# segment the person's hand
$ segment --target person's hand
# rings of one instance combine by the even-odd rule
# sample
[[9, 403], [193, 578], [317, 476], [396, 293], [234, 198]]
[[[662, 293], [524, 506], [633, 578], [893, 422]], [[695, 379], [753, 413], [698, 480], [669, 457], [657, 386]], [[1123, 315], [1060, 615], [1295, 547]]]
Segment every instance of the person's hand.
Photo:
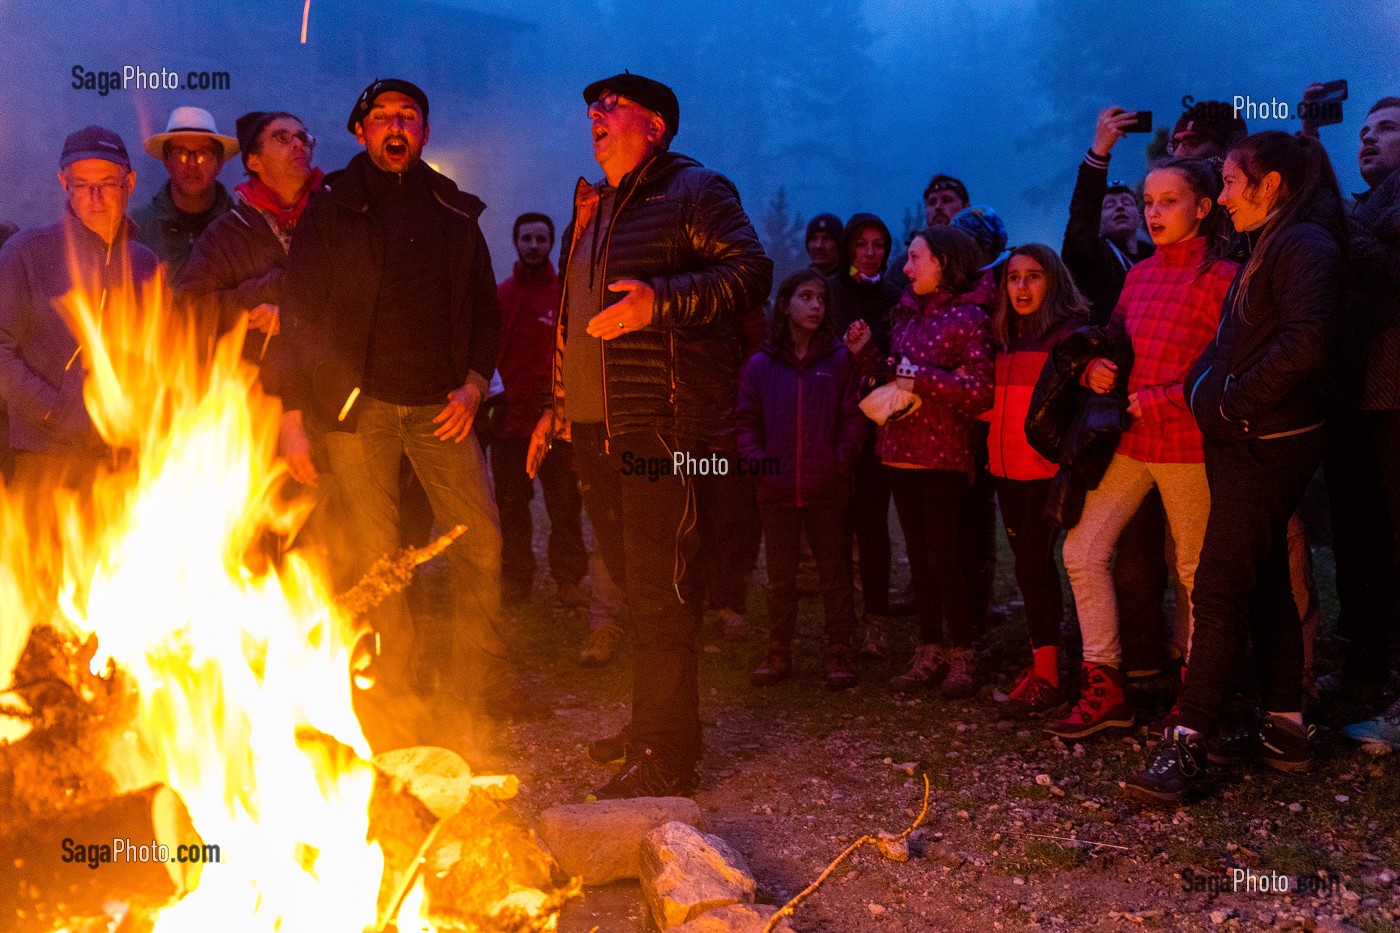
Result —
[[644, 328], [652, 322], [654, 315], [655, 292], [649, 283], [638, 280], [622, 280], [606, 286], [610, 292], [627, 292], [622, 299], [605, 309], [589, 321], [586, 331], [589, 335], [606, 341]]
[[249, 329], [263, 332], [272, 337], [280, 332], [280, 312], [278, 306], [270, 303], [261, 303], [249, 311], [248, 324]]
[[534, 479], [542, 463], [549, 451], [556, 433], [553, 409], [546, 409], [541, 415], [531, 435], [526, 462], [526, 472], [530, 479]]
[[1136, 111], [1126, 111], [1118, 107], [1109, 107], [1102, 111], [1098, 117], [1091, 149], [1096, 155], [1106, 158], [1114, 145], [1125, 136], [1124, 130], [1136, 120], [1137, 115]]
[[316, 486], [318, 475], [311, 458], [311, 447], [304, 428], [302, 411], [293, 411], [283, 412], [279, 435], [279, 443], [281, 454], [288, 466], [288, 471], [295, 480], [306, 485]]
[[866, 348], [871, 341], [871, 330], [869, 324], [862, 319], [858, 319], [852, 323], [845, 333], [843, 340], [849, 352], [854, 355], [858, 354]]
[[1142, 419], [1142, 410], [1139, 403], [1138, 393], [1134, 392], [1129, 394], [1127, 411], [1130, 416], [1136, 419]]
[[1105, 394], [1113, 388], [1117, 380], [1117, 366], [1111, 359], [1100, 357], [1091, 361], [1085, 369], [1083, 382], [1085, 386], [1098, 394]]
[[432, 421], [440, 426], [434, 431], [434, 436], [444, 441], [449, 440], [459, 443], [469, 435], [476, 413], [483, 398], [481, 390], [474, 384], [468, 383], [448, 393], [448, 404]]

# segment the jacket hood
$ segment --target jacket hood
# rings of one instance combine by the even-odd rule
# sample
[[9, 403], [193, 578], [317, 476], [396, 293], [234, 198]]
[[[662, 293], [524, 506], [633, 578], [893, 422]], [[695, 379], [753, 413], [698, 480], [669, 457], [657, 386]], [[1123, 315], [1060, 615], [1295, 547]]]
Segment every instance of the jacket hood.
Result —
[[[367, 207], [368, 200], [365, 189], [365, 174], [369, 171], [380, 171], [373, 164], [366, 152], [355, 155], [345, 169], [335, 171], [325, 176], [322, 191], [334, 201], [358, 211]], [[486, 208], [484, 202], [474, 195], [460, 190], [454, 181], [431, 168], [427, 163], [421, 161], [409, 171], [424, 171], [430, 188], [443, 204], [475, 221]]]
[[[876, 214], [860, 212], [853, 215], [847, 222], [844, 229], [843, 244], [844, 255], [848, 265], [854, 255], [854, 242], [861, 228], [868, 226], [874, 226], [881, 232], [886, 244], [886, 251], [885, 260], [881, 268], [882, 273], [886, 270], [890, 259], [893, 247], [893, 240], [888, 227]], [[843, 274], [847, 274], [843, 269]]]

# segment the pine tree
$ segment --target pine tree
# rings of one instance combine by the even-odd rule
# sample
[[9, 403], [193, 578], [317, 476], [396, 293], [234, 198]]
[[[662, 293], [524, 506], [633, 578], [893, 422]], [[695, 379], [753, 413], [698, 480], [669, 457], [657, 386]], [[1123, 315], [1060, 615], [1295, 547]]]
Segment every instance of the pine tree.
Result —
[[784, 186], [780, 188], [770, 201], [762, 221], [764, 246], [774, 265], [773, 279], [775, 287], [788, 275], [808, 265], [803, 237], [805, 222], [799, 217], [792, 216]]

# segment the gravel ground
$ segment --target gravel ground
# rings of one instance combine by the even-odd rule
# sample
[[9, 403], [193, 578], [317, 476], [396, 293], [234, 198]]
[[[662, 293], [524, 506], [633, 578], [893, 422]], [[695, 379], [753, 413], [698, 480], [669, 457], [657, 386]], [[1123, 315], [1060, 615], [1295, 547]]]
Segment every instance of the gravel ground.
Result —
[[[1319, 713], [1318, 766], [1309, 777], [1285, 777], [1259, 767], [1220, 772], [1215, 795], [1174, 809], [1143, 809], [1124, 800], [1119, 783], [1143, 766], [1163, 699], [1141, 690], [1144, 724], [1131, 734], [1065, 745], [1033, 725], [998, 721], [988, 697], [1025, 663], [1025, 624], [1003, 559], [997, 589], [1011, 607], [1011, 622], [989, 632], [981, 695], [967, 702], [893, 696], [883, 684], [912, 650], [912, 619], [901, 630], [899, 663], [863, 666], [861, 687], [835, 696], [821, 689], [819, 601], [803, 599], [794, 678], [774, 688], [753, 688], [746, 678], [761, 649], [764, 618], [761, 570], [749, 602], [755, 633], [745, 644], [722, 642], [712, 622], [702, 630], [701, 690], [707, 749], [697, 798], [710, 830], [726, 839], [748, 860], [765, 902], [782, 903], [806, 886], [848, 844], [865, 833], [901, 831], [917, 816], [926, 773], [932, 788], [930, 808], [909, 862], [893, 863], [868, 846], [849, 859], [796, 914], [797, 928], [808, 933], [1046, 928], [1070, 930], [1341, 929], [1400, 930], [1400, 758], [1368, 756], [1335, 731], [1364, 711], [1326, 707]], [[521, 777], [518, 808], [527, 820], [551, 805], [577, 802], [609, 776], [581, 758], [583, 741], [613, 732], [626, 721], [632, 657], [628, 643], [610, 667], [588, 670], [576, 664], [585, 621], [552, 605], [550, 583], [541, 583], [532, 602], [510, 611], [518, 651], [532, 692], [554, 712], [544, 721], [511, 724], [499, 733], [490, 762]], [[566, 933], [627, 933], [651, 929], [635, 885], [614, 885], [571, 905], [560, 928]], [[1294, 890], [1283, 896], [1230, 890], [1234, 869], [1288, 877]], [[1297, 893], [1297, 880], [1322, 874], [1334, 887], [1316, 895]], [[1330, 607], [1330, 554], [1319, 548], [1317, 572]]]

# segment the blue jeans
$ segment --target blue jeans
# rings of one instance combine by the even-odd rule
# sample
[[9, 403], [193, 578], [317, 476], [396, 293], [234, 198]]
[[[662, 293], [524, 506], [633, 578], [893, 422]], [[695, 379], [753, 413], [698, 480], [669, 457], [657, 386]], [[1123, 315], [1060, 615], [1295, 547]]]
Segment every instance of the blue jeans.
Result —
[[[357, 581], [376, 560], [399, 549], [399, 469], [405, 454], [425, 490], [438, 528], [443, 532], [461, 523], [467, 531], [446, 550], [452, 579], [451, 660], [448, 688], [461, 698], [479, 700], [509, 690], [509, 667], [500, 628], [501, 537], [497, 509], [491, 494], [484, 458], [474, 432], [463, 442], [444, 441], [432, 436], [441, 405], [404, 406], [363, 398], [355, 432], [329, 432], [323, 437], [330, 466], [340, 487], [338, 524], [348, 538], [349, 578]], [[393, 687], [405, 687], [412, 655], [413, 627], [404, 592], [392, 594], [370, 613], [370, 621], [379, 637], [380, 653], [376, 661], [376, 676]]]

